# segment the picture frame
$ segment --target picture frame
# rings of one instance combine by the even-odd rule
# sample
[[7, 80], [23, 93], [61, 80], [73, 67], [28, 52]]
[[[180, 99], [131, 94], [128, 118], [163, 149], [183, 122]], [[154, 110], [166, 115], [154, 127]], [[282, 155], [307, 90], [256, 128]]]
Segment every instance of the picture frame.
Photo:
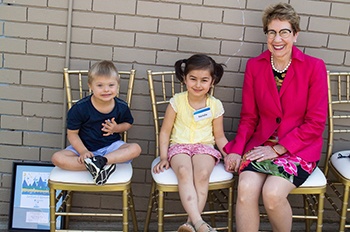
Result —
[[[50, 173], [54, 166], [52, 163], [46, 162], [31, 162], [23, 161], [21, 162], [13, 162], [12, 183], [9, 217], [8, 230], [11, 232], [30, 231], [28, 232], [41, 231], [50, 231], [50, 213], [49, 202], [50, 202], [48, 181]], [[61, 217], [57, 217], [57, 229], [61, 229], [62, 224], [61, 221]]]

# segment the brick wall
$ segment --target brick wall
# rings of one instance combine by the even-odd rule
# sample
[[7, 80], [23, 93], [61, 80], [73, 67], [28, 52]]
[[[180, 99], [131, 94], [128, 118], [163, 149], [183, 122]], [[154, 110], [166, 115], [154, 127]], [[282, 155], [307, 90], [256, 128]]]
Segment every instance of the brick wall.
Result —
[[[266, 5], [280, 1], [270, 0], [166, 0], [161, 1], [143, 0], [73, 0], [72, 27], [72, 35], [70, 43], [70, 54], [66, 54], [68, 11], [68, 0], [0, 0], [0, 217], [7, 219], [11, 188], [12, 162], [18, 160], [49, 161], [53, 152], [61, 148], [63, 104], [63, 87], [62, 70], [67, 62], [71, 69], [86, 69], [94, 62], [102, 59], [113, 60], [120, 70], [127, 70], [133, 68], [137, 70], [132, 110], [136, 122], [129, 135], [131, 140], [139, 143], [143, 150], [141, 157], [134, 161], [133, 189], [138, 213], [143, 219], [146, 209], [151, 180], [149, 169], [154, 149], [152, 119], [147, 85], [146, 70], [172, 70], [172, 66], [177, 59], [188, 57], [194, 53], [207, 53], [217, 61], [226, 64], [225, 75], [217, 89], [216, 96], [223, 101], [226, 111], [224, 123], [228, 138], [233, 139], [239, 118], [241, 98], [241, 89], [246, 62], [248, 58], [260, 54], [266, 47], [261, 25], [261, 14]], [[308, 54], [322, 58], [326, 63], [329, 70], [335, 71], [350, 70], [350, 38], [349, 34], [350, 4], [349, 0], [283, 0], [292, 4], [301, 16], [301, 31], [296, 45]], [[104, 197], [100, 204], [107, 207], [114, 200]], [[84, 202], [85, 196], [75, 202], [79, 207]]]

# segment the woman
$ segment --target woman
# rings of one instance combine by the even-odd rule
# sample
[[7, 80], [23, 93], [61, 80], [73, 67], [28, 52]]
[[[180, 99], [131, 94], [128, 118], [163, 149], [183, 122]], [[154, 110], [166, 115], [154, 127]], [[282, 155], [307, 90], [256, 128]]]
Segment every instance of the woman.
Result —
[[260, 193], [270, 222], [274, 231], [291, 231], [292, 225], [292, 211], [287, 196], [293, 189], [303, 184], [308, 177], [316, 167], [321, 155], [323, 141], [322, 136], [327, 116], [327, 94], [326, 67], [322, 60], [304, 54], [294, 46], [300, 30], [299, 24], [300, 18], [291, 6], [285, 3], [280, 3], [266, 8], [263, 15], [263, 29], [267, 37], [267, 50], [257, 57], [250, 59], [247, 63], [243, 87], [241, 118], [236, 137], [224, 147], [224, 151], [228, 154], [225, 158], [226, 170], [239, 172], [238, 194], [236, 208], [236, 217], [237, 231], [259, 231], [259, 213], [258, 202]]

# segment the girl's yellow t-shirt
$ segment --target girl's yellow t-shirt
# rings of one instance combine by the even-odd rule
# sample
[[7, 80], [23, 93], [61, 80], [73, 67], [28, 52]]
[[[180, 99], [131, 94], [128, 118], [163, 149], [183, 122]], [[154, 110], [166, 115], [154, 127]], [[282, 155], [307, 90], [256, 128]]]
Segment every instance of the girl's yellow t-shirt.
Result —
[[201, 119], [197, 121], [195, 119], [194, 113], [196, 110], [191, 107], [188, 101], [188, 92], [186, 91], [174, 95], [170, 100], [170, 104], [176, 113], [176, 117], [172, 131], [170, 139], [170, 143], [173, 144], [177, 143], [182, 144], [195, 144], [197, 143], [214, 145], [215, 143], [213, 134], [213, 130], [212, 121], [216, 118], [224, 114], [224, 109], [221, 101], [212, 96], [208, 94], [207, 97], [206, 107], [209, 107], [211, 114], [209, 118]]

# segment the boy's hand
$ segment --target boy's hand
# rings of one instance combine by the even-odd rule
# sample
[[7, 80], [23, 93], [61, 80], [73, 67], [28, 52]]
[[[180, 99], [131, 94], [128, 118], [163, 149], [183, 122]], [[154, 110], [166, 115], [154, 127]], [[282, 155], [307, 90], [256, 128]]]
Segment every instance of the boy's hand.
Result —
[[117, 125], [119, 125], [115, 122], [115, 118], [110, 119], [112, 120], [105, 120], [105, 123], [102, 123], [103, 128], [101, 130], [106, 133], [104, 133], [103, 136], [107, 136], [111, 135], [116, 132], [117, 132]]
[[159, 173], [164, 171], [164, 167], [167, 170], [168, 169], [170, 165], [167, 159], [163, 160], [161, 159], [159, 163], [153, 168], [153, 172], [155, 173]]
[[84, 159], [87, 158], [92, 158], [94, 156], [92, 152], [88, 151], [85, 151], [83, 154], [82, 152], [78, 158], [78, 162], [82, 164], [84, 163]]

